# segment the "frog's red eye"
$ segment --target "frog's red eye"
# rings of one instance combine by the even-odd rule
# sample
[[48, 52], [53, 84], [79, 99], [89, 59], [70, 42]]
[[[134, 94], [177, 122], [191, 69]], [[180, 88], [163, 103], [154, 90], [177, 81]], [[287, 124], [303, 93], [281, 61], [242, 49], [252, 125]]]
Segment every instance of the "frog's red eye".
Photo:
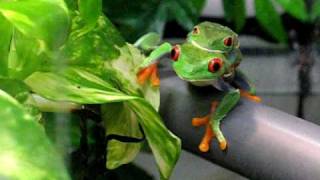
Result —
[[171, 58], [173, 61], [177, 61], [179, 57], [180, 53], [180, 49], [178, 45], [175, 45], [171, 51]]
[[224, 45], [227, 46], [231, 46], [233, 42], [231, 41], [233, 41], [231, 37], [228, 37], [224, 39]]
[[214, 73], [218, 71], [222, 68], [223, 64], [222, 60], [219, 58], [215, 58], [211, 60], [210, 61], [208, 65], [208, 69], [210, 72]]

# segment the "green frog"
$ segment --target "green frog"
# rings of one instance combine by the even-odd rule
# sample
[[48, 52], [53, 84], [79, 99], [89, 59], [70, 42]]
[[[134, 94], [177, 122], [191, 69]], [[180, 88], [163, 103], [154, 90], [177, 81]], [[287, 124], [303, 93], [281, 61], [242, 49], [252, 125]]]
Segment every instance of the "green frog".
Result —
[[[202, 22], [194, 27], [192, 31], [188, 33], [186, 41], [181, 44], [173, 45], [166, 42], [155, 48], [143, 62], [140, 67], [137, 78], [139, 83], [144, 83], [149, 78], [154, 86], [160, 85], [160, 81], [157, 72], [157, 64], [163, 55], [170, 54], [172, 61], [173, 69], [180, 78], [197, 86], [206, 86], [211, 85], [226, 93], [220, 101], [212, 101], [210, 113], [203, 117], [197, 117], [192, 119], [192, 125], [197, 127], [202, 125], [206, 126], [206, 131], [199, 145], [199, 150], [203, 152], [209, 152], [211, 140], [215, 137], [219, 143], [220, 150], [227, 150], [227, 141], [220, 128], [220, 122], [233, 108], [238, 102], [241, 96], [245, 97], [257, 102], [261, 101], [260, 97], [256, 96], [255, 87], [248, 79], [238, 68], [242, 59], [242, 55], [239, 49], [240, 45], [237, 34], [227, 27], [221, 25], [216, 23], [208, 22]], [[139, 40], [138, 46], [144, 42], [159, 42], [155, 35], [149, 34]]]

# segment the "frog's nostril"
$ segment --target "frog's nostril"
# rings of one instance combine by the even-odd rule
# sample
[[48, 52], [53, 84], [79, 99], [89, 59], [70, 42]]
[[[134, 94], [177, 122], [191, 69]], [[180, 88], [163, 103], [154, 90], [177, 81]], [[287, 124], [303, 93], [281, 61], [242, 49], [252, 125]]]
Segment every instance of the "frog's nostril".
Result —
[[223, 61], [219, 58], [215, 58], [211, 60], [210, 59], [208, 66], [208, 70], [213, 73], [217, 72], [218, 71], [222, 68], [223, 64]]

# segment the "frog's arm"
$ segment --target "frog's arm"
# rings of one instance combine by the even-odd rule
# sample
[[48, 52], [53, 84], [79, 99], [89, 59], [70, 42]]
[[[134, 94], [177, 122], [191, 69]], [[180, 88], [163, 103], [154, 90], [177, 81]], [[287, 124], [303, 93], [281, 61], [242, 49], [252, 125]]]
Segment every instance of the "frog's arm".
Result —
[[[238, 86], [240, 86], [241, 89], [245, 89], [252, 95], [256, 95], [256, 90], [255, 86], [252, 82], [246, 75], [245, 73], [238, 69], [236, 71], [236, 76], [235, 81]], [[243, 85], [245, 86], [247, 87], [243, 87]]]
[[138, 66], [137, 79], [138, 83], [142, 85], [146, 82], [147, 79], [150, 79], [151, 81], [152, 86], [159, 86], [160, 84], [160, 80], [158, 75], [157, 64], [157, 63], [162, 56], [171, 52], [172, 46], [168, 43], [164, 43], [151, 52], [149, 56], [143, 60], [143, 62]]
[[145, 68], [159, 61], [160, 58], [165, 55], [170, 53], [172, 49], [172, 45], [166, 42], [166, 43], [161, 44], [161, 45], [151, 52], [149, 56], [143, 60], [142, 65], [141, 63], [140, 68]]
[[223, 134], [220, 129], [220, 122], [232, 109], [238, 102], [240, 99], [240, 91], [238, 90], [232, 90], [227, 93], [218, 104], [217, 108], [215, 110], [211, 115], [210, 117], [210, 121], [213, 133], [216, 137], [219, 143], [220, 149], [225, 150], [227, 145], [227, 142]]
[[158, 33], [152, 32], [150, 33], [146, 33], [148, 34], [144, 35], [137, 40], [134, 44], [135, 47], [137, 47], [142, 50], [148, 52], [153, 50], [157, 48], [157, 47], [160, 42], [160, 35]]

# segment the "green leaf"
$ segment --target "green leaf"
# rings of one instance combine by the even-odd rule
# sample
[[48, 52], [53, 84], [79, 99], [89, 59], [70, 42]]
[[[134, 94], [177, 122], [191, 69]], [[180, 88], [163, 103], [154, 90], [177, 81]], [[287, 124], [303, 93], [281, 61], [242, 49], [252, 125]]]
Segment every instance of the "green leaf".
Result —
[[110, 84], [96, 76], [90, 73], [79, 68], [69, 68], [64, 71], [60, 73], [44, 72], [35, 72], [25, 80], [26, 84], [32, 89], [32, 91], [50, 100], [61, 101], [68, 101], [81, 104], [98, 104], [112, 102], [122, 102], [120, 101], [135, 99], [136, 97], [125, 95], [115, 88]]
[[133, 1], [129, 0], [119, 0], [115, 1], [105, 1], [103, 5], [103, 9], [106, 14], [111, 20], [114, 23], [118, 25], [119, 29], [129, 42], [133, 42], [143, 35], [149, 32], [157, 32], [162, 34], [163, 29], [166, 22], [172, 20], [176, 20], [183, 28], [189, 29], [196, 23], [203, 7], [205, 3], [205, 0], [138, 0]]
[[318, 18], [320, 17], [320, 0], [316, 0], [313, 4], [312, 6], [311, 15], [311, 20], [314, 21]]
[[0, 89], [4, 91], [13, 97], [21, 103], [23, 103], [28, 99], [29, 95], [30, 95], [28, 86], [25, 85], [22, 81], [14, 79], [1, 79], [0, 77]]
[[243, 0], [235, 0], [237, 1], [231, 0], [223, 0], [224, 9], [224, 13], [226, 20], [230, 22], [234, 22], [235, 26], [235, 30], [238, 32], [242, 29], [245, 24], [246, 18], [246, 12], [245, 1]]
[[173, 16], [172, 19], [174, 19], [183, 27], [187, 30], [191, 30], [193, 27], [198, 21], [198, 17], [201, 15], [202, 9], [204, 6], [206, 1], [204, 0], [191, 0], [187, 1], [183, 0], [177, 0], [173, 1], [167, 1], [169, 10]]
[[139, 99], [132, 101], [127, 102], [135, 112], [139, 118], [138, 117], [139, 122], [142, 126], [145, 133], [149, 145], [155, 157], [160, 173], [162, 179], [169, 179], [169, 178], [178, 159], [181, 151], [181, 143], [180, 139], [170, 132], [161, 121], [161, 117], [159, 115], [154, 109], [153, 107], [141, 99]]
[[69, 19], [68, 12], [63, 1], [61, 0], [21, 0], [19, 1], [0, 1], [0, 12], [18, 31], [22, 32], [26, 36], [35, 38], [45, 42], [47, 46], [51, 49], [60, 46], [66, 39], [69, 28]]
[[2, 109], [0, 112], [1, 119], [0, 128], [0, 177], [7, 179], [25, 179], [26, 177], [30, 179], [69, 179], [66, 169], [63, 164], [61, 158], [55, 151], [45, 134], [42, 127], [36, 122], [34, 118], [25, 112], [23, 107], [14, 99], [1, 90], [0, 91], [0, 105]]
[[308, 19], [308, 14], [306, 9], [306, 5], [304, 0], [276, 0], [276, 2], [280, 4], [284, 10], [294, 17], [302, 21], [307, 21]]
[[0, 32], [1, 36], [0, 41], [0, 78], [1, 76], [3, 77], [7, 76], [8, 70], [8, 62], [7, 60], [9, 51], [8, 51], [10, 46], [12, 37], [13, 29], [12, 25], [6, 20], [4, 18], [1, 14], [0, 16]]
[[34, 92], [35, 92], [46, 98], [58, 101], [68, 101], [76, 103], [89, 104], [99, 103], [99, 104], [115, 102], [127, 102], [130, 107], [138, 117], [137, 119], [141, 125], [147, 137], [148, 142], [154, 154], [161, 173], [162, 177], [167, 178], [169, 177], [180, 154], [181, 146], [180, 140], [169, 131], [163, 124], [159, 115], [153, 107], [145, 100], [139, 97], [126, 95], [114, 88], [110, 84], [91, 74], [80, 69], [70, 68], [60, 74], [58, 74], [47, 72], [36, 72], [26, 79], [26, 82]]
[[[111, 103], [102, 105], [102, 117], [105, 123], [106, 131], [107, 135], [114, 134], [128, 137], [132, 137], [141, 139], [142, 137], [136, 115], [135, 114], [126, 103]], [[117, 140], [109, 140], [107, 147], [107, 169], [114, 169], [124, 164], [131, 162], [136, 156], [139, 152], [141, 147], [141, 143], [129, 143], [121, 142]]]
[[8, 76], [11, 78], [19, 79], [23, 79], [29, 75], [33, 72], [37, 70], [42, 66], [46, 66], [48, 62], [46, 54], [44, 49], [43, 44], [36, 39], [28, 37], [17, 31], [14, 31], [13, 36], [11, 42], [10, 50], [8, 58]]
[[159, 34], [154, 32], [152, 32], [145, 35], [144, 35], [137, 40], [134, 44], [134, 46], [139, 48], [140, 49], [144, 52], [149, 52], [151, 51], [160, 44], [161, 38]]
[[79, 8], [80, 14], [82, 18], [86, 23], [86, 25], [82, 33], [83, 34], [88, 32], [93, 28], [94, 28], [96, 24], [98, 19], [102, 12], [102, 0], [79, 0]]
[[285, 43], [287, 42], [288, 38], [285, 30], [282, 23], [281, 19], [279, 15], [275, 9], [271, 1], [269, 0], [255, 0], [255, 4], [256, 16], [257, 19], [260, 24], [264, 29], [267, 32], [274, 38], [280, 42]]

